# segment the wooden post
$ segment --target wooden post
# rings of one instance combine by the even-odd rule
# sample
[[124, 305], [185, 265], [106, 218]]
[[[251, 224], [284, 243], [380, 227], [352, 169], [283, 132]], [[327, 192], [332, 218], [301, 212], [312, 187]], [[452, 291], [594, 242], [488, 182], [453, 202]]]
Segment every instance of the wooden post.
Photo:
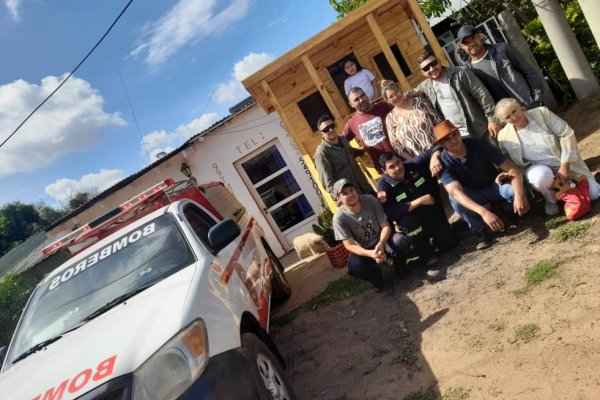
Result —
[[275, 95], [266, 81], [262, 79], [261, 86], [269, 99], [275, 110], [279, 115], [289, 134], [296, 144], [308, 169], [321, 192], [321, 195], [332, 212], [337, 211], [337, 206], [331, 197], [327, 193], [320, 181], [312, 156], [308, 154], [306, 149], [303, 144], [297, 136], [290, 122]]
[[333, 116], [338, 123], [342, 123], [343, 119], [338, 110], [333, 100], [330, 95], [325, 86], [318, 75], [318, 73], [309, 58], [305, 53], [301, 58], [311, 78], [321, 95]]
[[384, 55], [396, 76], [398, 77], [398, 82], [404, 91], [407, 91], [411, 89], [411, 87], [404, 74], [400, 66], [394, 56], [391, 50], [389, 45], [386, 40], [372, 13], [366, 16], [367, 22], [379, 45]]
[[417, 1], [418, 0], [407, 0], [411, 10], [414, 18], [418, 24], [421, 28], [428, 42], [436, 57], [441, 60], [443, 65], [449, 66], [450, 64], [437, 39], [430, 26]]

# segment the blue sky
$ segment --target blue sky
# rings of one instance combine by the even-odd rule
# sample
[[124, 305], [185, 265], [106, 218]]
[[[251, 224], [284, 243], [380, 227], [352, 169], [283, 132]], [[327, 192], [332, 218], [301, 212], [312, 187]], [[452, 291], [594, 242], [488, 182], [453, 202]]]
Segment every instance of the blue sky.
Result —
[[[0, 205], [13, 201], [40, 202], [57, 206], [75, 192], [82, 190], [101, 190], [144, 167], [157, 152], [177, 147], [190, 137], [228, 114], [227, 109], [248, 95], [239, 84], [240, 79], [314, 35], [335, 21], [335, 14], [327, 0], [162, 0], [135, 0], [101, 45], [65, 85], [0, 151]], [[39, 102], [54, 89], [91, 48], [126, 4], [127, 0], [0, 0], [0, 43], [3, 53], [0, 75], [0, 140], [4, 139]], [[138, 131], [133, 115], [137, 117]]]

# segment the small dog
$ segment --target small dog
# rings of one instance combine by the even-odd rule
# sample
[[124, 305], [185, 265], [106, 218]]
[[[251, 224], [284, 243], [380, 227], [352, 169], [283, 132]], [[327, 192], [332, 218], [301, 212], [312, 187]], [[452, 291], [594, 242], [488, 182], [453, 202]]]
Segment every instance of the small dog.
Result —
[[309, 256], [319, 254], [325, 252], [330, 249], [330, 248], [325, 241], [321, 236], [315, 233], [307, 233], [293, 238], [293, 245], [299, 259], [303, 259]]

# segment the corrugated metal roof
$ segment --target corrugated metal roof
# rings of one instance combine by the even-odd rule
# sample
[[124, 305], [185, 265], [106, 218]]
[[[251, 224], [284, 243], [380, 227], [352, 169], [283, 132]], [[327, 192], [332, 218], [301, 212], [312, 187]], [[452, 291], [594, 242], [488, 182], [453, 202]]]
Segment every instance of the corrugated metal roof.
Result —
[[3, 276], [7, 273], [18, 274], [28, 269], [42, 260], [47, 257], [41, 253], [41, 250], [53, 240], [47, 237], [46, 232], [41, 231], [27, 239], [25, 242], [17, 246], [0, 258], [0, 276]]

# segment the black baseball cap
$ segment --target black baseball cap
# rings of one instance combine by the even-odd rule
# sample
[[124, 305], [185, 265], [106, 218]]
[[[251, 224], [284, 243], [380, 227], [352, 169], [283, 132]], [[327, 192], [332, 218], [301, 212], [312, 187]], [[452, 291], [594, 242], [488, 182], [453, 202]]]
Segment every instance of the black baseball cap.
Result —
[[478, 33], [477, 29], [474, 26], [470, 25], [463, 25], [459, 30], [457, 34], [459, 43], [462, 43], [463, 39], [467, 37], [472, 36]]

